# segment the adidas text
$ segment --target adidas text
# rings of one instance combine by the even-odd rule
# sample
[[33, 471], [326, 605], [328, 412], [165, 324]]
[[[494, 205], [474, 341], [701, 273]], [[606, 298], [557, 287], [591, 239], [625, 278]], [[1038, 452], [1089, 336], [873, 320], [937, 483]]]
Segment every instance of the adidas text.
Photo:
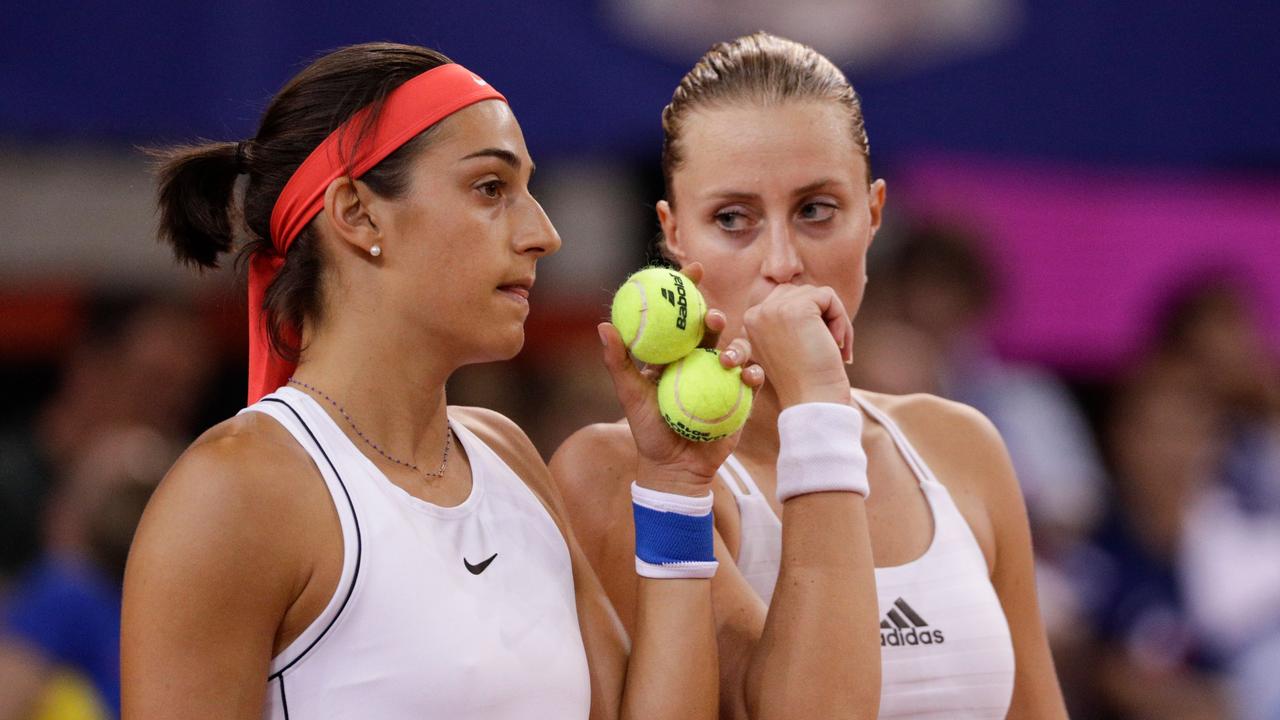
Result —
[[892, 647], [943, 644], [944, 636], [941, 630], [927, 631], [929, 630], [918, 631], [914, 628], [909, 628], [905, 631], [895, 628], [893, 630], [881, 630], [881, 647]]

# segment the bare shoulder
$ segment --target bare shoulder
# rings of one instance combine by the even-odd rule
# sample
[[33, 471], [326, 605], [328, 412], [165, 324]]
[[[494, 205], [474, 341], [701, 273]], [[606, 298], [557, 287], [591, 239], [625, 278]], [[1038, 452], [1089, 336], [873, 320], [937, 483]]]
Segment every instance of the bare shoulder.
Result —
[[[862, 390], [854, 390], [858, 396], [885, 412], [907, 433], [910, 429], [929, 434], [970, 434], [969, 440], [975, 435], [995, 434], [994, 428], [983, 414], [971, 406], [926, 393], [919, 393], [904, 395], [892, 395]], [[996, 435], [990, 439], [999, 439]]]
[[628, 425], [624, 420], [612, 423], [602, 423], [585, 426], [566, 439], [553, 455], [550, 466], [556, 482], [567, 497], [601, 499], [624, 493], [629, 497], [630, 483], [633, 479], [637, 460], [637, 451]]
[[242, 709], [252, 701], [251, 695], [263, 692], [269, 659], [314, 618], [300, 616], [290, 625], [290, 613], [309, 586], [331, 592], [324, 584], [317, 571], [325, 557], [336, 557], [341, 568], [341, 530], [328, 490], [306, 451], [273, 419], [261, 413], [246, 413], [217, 425], [197, 439], [162, 480], [145, 511], [131, 547], [124, 580], [121, 653], [126, 705], [155, 707], [148, 716], [168, 715], [177, 702], [188, 707], [214, 708], [237, 702]]
[[[303, 484], [315, 476], [314, 464], [308, 454], [279, 423], [260, 413], [246, 413], [220, 423], [204, 433], [183, 453], [157, 489], [157, 498], [162, 500], [169, 496], [197, 496], [206, 500], [224, 500], [228, 502], [257, 504], [286, 501]], [[254, 508], [240, 508], [253, 513]]]
[[551, 476], [584, 557], [591, 567], [626, 628], [635, 629], [636, 592], [630, 485], [635, 475], [638, 456], [629, 426], [625, 421], [588, 425], [568, 437], [555, 452], [550, 463]]
[[140, 523], [130, 555], [130, 574], [136, 578], [183, 577], [190, 580], [192, 572], [207, 580], [262, 583], [281, 591], [297, 589], [306, 578], [317, 535], [328, 526], [316, 521], [333, 513], [327, 490], [308, 454], [281, 425], [261, 413], [246, 413], [218, 424], [198, 438], [179, 459], [157, 487]]
[[859, 396], [886, 414], [895, 422], [917, 450], [928, 459], [935, 457], [943, 459], [950, 465], [986, 467], [989, 463], [1007, 460], [1003, 441], [991, 421], [973, 407], [930, 394], [890, 395], [857, 390]]
[[1025, 523], [1025, 505], [1008, 453], [997, 429], [981, 412], [967, 405], [926, 394], [892, 396], [858, 390], [859, 396], [885, 412], [899, 427], [936, 476], [946, 487], [966, 518], [990, 560], [995, 560], [994, 548], [1006, 531]]

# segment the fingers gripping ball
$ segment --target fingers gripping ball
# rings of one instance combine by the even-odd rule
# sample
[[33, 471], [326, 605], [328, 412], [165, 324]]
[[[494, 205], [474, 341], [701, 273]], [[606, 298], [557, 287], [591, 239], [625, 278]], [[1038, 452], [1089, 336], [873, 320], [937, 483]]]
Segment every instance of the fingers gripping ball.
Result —
[[734, 433], [745, 423], [752, 405], [752, 392], [741, 380], [741, 368], [725, 369], [720, 365], [717, 350], [700, 348], [678, 361], [666, 367], [660, 380], [658, 390], [659, 407], [668, 425], [679, 434], [688, 439], [698, 441], [712, 441]]
[[617, 329], [632, 355], [643, 362], [651, 364], [668, 364], [686, 355], [702, 341], [704, 329], [705, 303], [701, 294], [690, 279], [675, 270], [650, 266], [631, 275], [614, 296], [611, 313], [611, 322]]

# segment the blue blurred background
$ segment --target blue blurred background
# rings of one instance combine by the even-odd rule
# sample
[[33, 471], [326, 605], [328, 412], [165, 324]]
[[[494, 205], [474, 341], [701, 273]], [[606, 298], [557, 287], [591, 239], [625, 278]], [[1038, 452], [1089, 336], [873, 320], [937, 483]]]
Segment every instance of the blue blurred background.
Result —
[[[144, 492], [194, 433], [235, 412], [244, 398], [244, 309], [232, 270], [198, 276], [175, 266], [154, 240], [153, 186], [141, 148], [196, 139], [245, 140], [270, 96], [311, 58], [346, 43], [388, 39], [435, 47], [487, 78], [510, 99], [540, 170], [534, 186], [566, 243], [542, 270], [525, 352], [513, 362], [463, 370], [451, 385], [451, 402], [490, 405], [519, 420], [546, 456], [577, 426], [617, 416], [590, 334], [613, 285], [650, 256], [661, 183], [659, 114], [682, 74], [710, 43], [761, 28], [813, 44], [843, 67], [863, 99], [875, 172], [889, 184], [889, 216], [872, 252], [871, 289], [859, 319], [855, 383], [886, 392], [933, 392], [971, 403], [990, 415], [1004, 433], [1024, 487], [1036, 535], [1042, 604], [1074, 718], [1280, 718], [1280, 366], [1280, 93], [1275, 92], [1280, 4], [1266, 0], [1223, 2], [992, 0], [548, 0], [348, 5], [232, 0], [219, 3], [27, 3], [5, 10], [0, 55], [0, 185], [7, 207], [0, 247], [0, 718], [110, 716], [118, 565]], [[47, 578], [50, 557], [76, 557], [83, 569], [66, 588]]]

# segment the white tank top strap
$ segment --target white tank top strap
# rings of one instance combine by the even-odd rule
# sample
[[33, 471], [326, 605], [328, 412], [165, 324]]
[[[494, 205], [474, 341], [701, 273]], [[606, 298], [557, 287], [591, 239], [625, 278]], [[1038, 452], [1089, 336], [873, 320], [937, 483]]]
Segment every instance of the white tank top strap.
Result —
[[912, 470], [926, 499], [932, 517], [933, 535], [925, 553], [914, 561], [905, 565], [877, 567], [881, 580], [909, 571], [904, 569], [935, 562], [940, 553], [963, 553], [969, 565], [985, 562], [975, 536], [944, 484], [939, 481], [896, 423], [882, 410], [855, 393], [853, 397], [859, 406], [889, 433], [899, 454]]
[[765, 495], [761, 492], [751, 475], [737, 458], [730, 455], [718, 473], [735, 498], [739, 512], [740, 541], [735, 563], [746, 581], [766, 603], [770, 601], [776, 585], [779, 559], [781, 554], [781, 522]]
[[870, 416], [889, 433], [896, 447], [921, 484], [931, 483], [940, 484], [927, 464], [907, 439], [899, 427], [885, 412], [855, 393], [851, 392], [851, 396], [860, 408]]
[[336, 622], [353, 594], [359, 573], [362, 550], [362, 541], [359, 522], [351, 493], [334, 458], [320, 438], [325, 435], [326, 425], [312, 416], [314, 405], [295, 396], [301, 393], [289, 388], [281, 388], [239, 413], [257, 412], [270, 416], [282, 425], [310, 455], [327, 486], [341, 525], [343, 544], [343, 565], [337, 588], [320, 615], [287, 647], [271, 661], [268, 677], [276, 677], [301, 660], [325, 635]]
[[763, 498], [762, 494], [750, 474], [736, 457], [732, 454], [727, 457], [725, 462], [719, 469], [717, 473], [736, 498], [740, 499], [755, 496]]

